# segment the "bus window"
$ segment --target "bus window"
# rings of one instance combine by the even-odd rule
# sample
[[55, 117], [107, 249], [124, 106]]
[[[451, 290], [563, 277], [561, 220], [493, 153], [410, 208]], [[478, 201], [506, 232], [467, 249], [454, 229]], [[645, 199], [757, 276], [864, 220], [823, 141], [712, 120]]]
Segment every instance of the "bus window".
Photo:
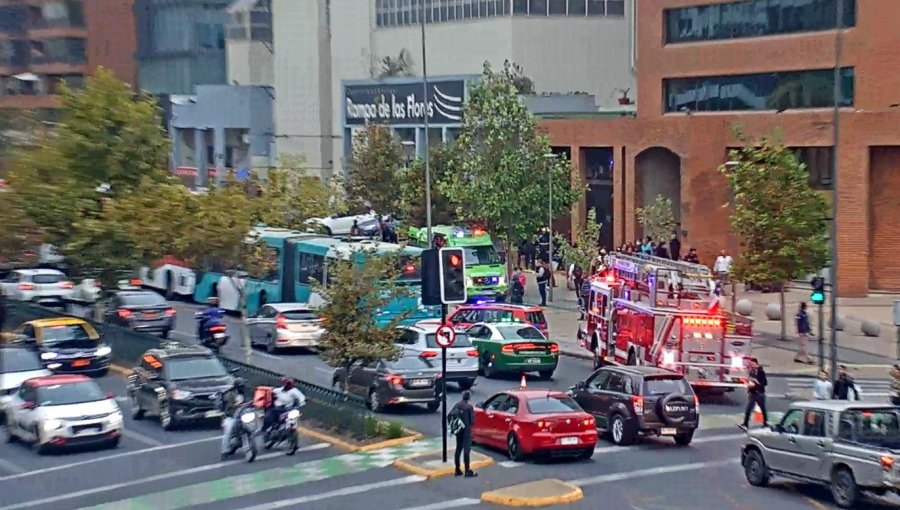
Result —
[[299, 271], [298, 282], [301, 284], [309, 285], [311, 281], [322, 283], [324, 274], [324, 265], [325, 261], [323, 256], [306, 253], [300, 253], [299, 262]]

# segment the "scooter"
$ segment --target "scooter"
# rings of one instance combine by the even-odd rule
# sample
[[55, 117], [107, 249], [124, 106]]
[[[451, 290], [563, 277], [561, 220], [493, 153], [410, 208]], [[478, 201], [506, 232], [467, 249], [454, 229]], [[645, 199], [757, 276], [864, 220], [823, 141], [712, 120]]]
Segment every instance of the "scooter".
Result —
[[[228, 342], [229, 338], [227, 334], [227, 326], [218, 319], [212, 319], [207, 322], [200, 331], [200, 340], [202, 345], [218, 353], [223, 346]], [[197, 311], [194, 318], [199, 322], [204, 319], [203, 313]]]
[[244, 458], [247, 463], [252, 463], [255, 459], [257, 455], [257, 447], [254, 438], [256, 433], [255, 430], [256, 414], [254, 409], [250, 403], [237, 408], [232, 417], [235, 421], [231, 431], [231, 436], [229, 440], [229, 448], [225, 455], [232, 455], [243, 447], [244, 453]]
[[281, 416], [278, 423], [264, 434], [264, 448], [268, 450], [279, 444], [284, 443], [287, 445], [287, 455], [294, 455], [298, 448], [297, 433], [297, 429], [301, 413], [300, 409], [304, 406], [296, 406], [290, 408], [285, 412]]

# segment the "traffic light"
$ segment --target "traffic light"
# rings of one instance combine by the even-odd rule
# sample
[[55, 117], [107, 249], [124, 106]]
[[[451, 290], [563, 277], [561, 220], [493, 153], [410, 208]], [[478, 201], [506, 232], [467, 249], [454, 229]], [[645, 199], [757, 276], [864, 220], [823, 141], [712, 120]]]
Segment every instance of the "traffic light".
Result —
[[812, 278], [811, 283], [813, 289], [810, 297], [810, 301], [815, 304], [823, 304], [825, 301], [825, 279], [821, 277], [816, 277]]
[[423, 305], [430, 306], [438, 305], [442, 304], [441, 297], [440, 269], [439, 254], [437, 249], [427, 249], [422, 252], [421, 291], [421, 300]]
[[440, 292], [441, 302], [445, 304], [461, 303], [465, 303], [467, 299], [464, 254], [463, 248], [442, 248], [439, 250], [440, 266]]

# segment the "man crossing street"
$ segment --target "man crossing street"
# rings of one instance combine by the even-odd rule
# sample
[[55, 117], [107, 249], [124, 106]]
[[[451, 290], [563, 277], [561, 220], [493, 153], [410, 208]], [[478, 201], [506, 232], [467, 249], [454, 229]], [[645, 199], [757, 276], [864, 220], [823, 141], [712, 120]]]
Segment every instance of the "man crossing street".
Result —
[[[471, 468], [470, 462], [473, 432], [473, 426], [475, 422], [475, 416], [474, 409], [470, 403], [471, 396], [471, 392], [467, 390], [463, 391], [461, 400], [455, 404], [448, 415], [448, 419], [450, 427], [450, 432], [456, 436], [456, 447], [454, 456], [455, 468], [455, 476], [474, 477], [478, 475]], [[461, 456], [466, 471], [460, 469]]]
[[768, 426], [765, 389], [767, 385], [767, 378], [765, 372], [756, 359], [750, 359], [750, 380], [747, 393], [747, 402], [744, 419], [740, 427], [744, 429], [748, 429], [750, 417], [757, 405], [758, 405], [761, 411], [763, 419], [763, 426]]

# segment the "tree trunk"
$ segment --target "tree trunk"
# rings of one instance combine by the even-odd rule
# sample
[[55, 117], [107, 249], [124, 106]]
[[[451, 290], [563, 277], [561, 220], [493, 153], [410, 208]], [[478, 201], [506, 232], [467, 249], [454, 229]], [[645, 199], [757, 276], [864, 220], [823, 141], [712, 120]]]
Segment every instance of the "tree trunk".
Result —
[[511, 245], [508, 234], [505, 239], [506, 255], [506, 272], [507, 282], [511, 278], [512, 272], [512, 260]]
[[787, 340], [786, 333], [786, 319], [787, 315], [785, 307], [785, 300], [784, 285], [782, 284], [779, 289], [779, 297], [781, 313], [780, 336], [780, 340]]
[[233, 286], [238, 290], [239, 296], [240, 322], [239, 328], [242, 336], [242, 340], [246, 358], [248, 362], [252, 354], [252, 345], [250, 340], [249, 329], [246, 324], [247, 312], [247, 299], [244, 287], [238, 282], [238, 278], [231, 277]]

